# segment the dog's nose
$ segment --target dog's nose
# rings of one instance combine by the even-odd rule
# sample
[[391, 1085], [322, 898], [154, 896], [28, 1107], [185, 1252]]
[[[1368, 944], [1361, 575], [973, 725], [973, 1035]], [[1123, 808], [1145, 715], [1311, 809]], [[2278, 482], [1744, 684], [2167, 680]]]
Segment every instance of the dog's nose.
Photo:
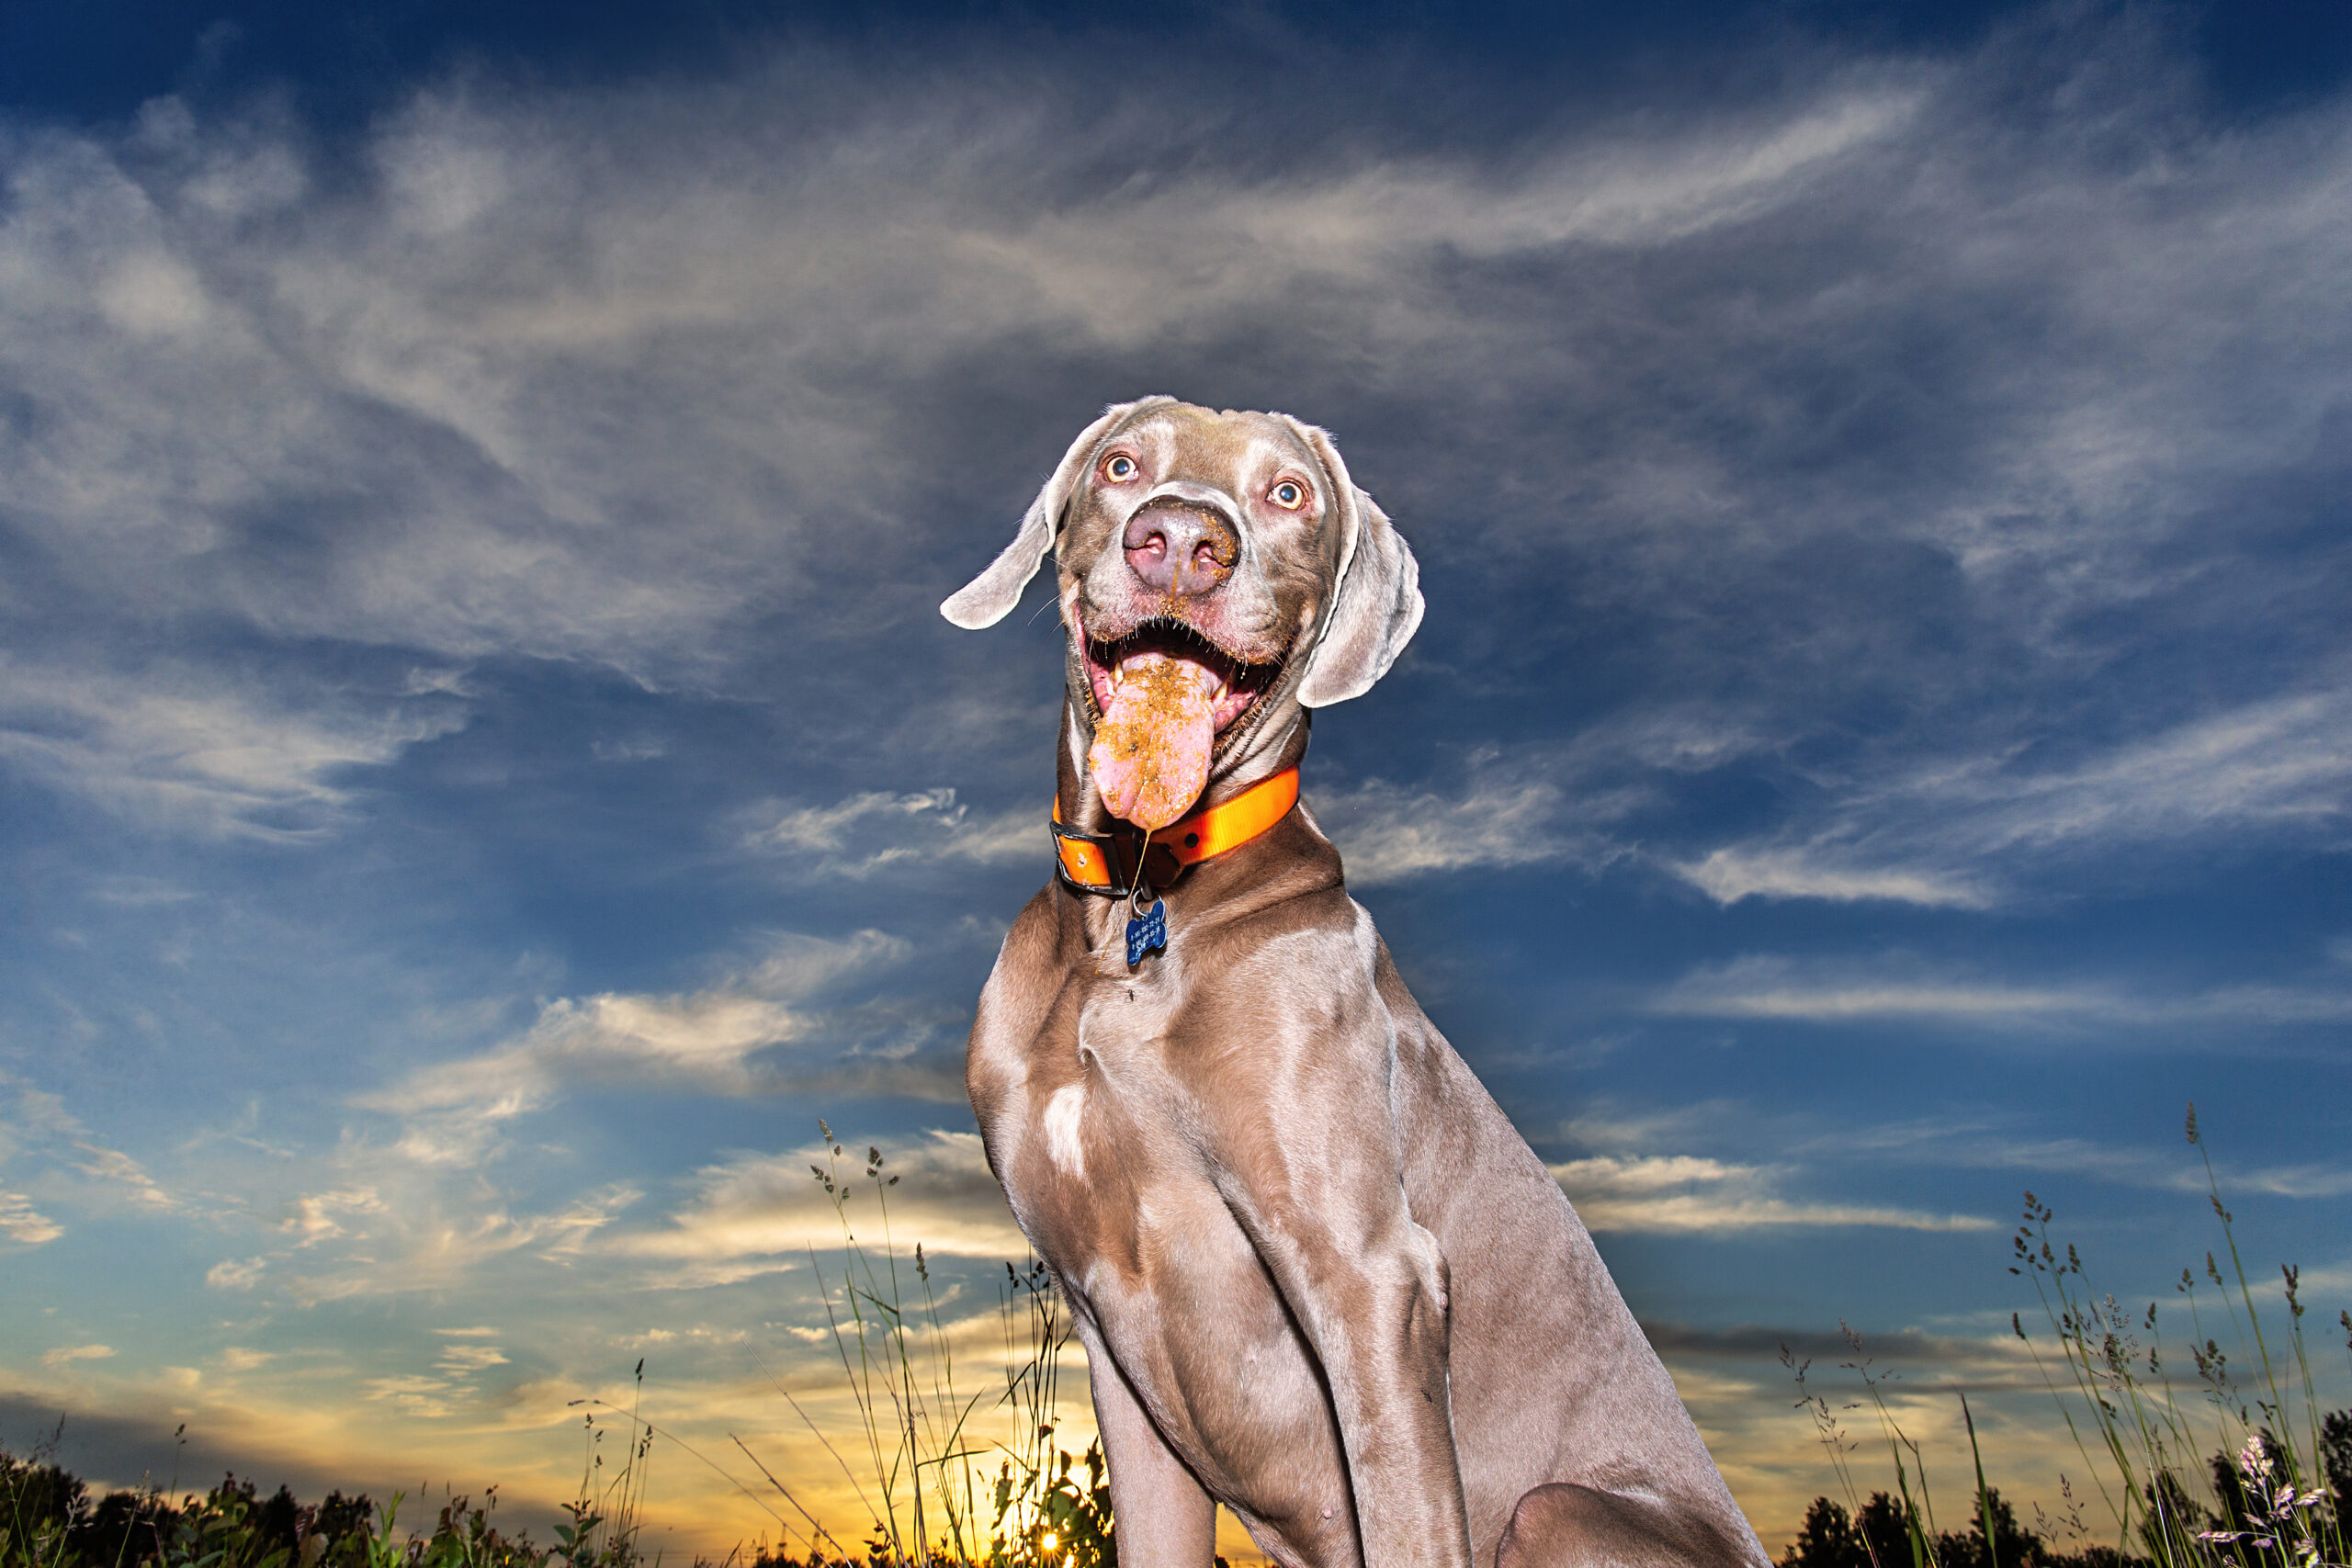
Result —
[[1238, 538], [1230, 523], [1212, 511], [1185, 503], [1147, 505], [1132, 517], [1125, 529], [1123, 542], [1127, 560], [1136, 576], [1156, 592], [1198, 597], [1214, 590], [1229, 576], [1238, 557]]

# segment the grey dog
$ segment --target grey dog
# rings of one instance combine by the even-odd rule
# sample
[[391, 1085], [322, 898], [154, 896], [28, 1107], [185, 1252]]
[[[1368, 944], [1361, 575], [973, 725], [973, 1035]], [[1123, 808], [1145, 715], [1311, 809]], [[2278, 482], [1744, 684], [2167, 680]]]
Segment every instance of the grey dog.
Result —
[[[1414, 556], [1320, 430], [1279, 414], [1221, 412], [1155, 397], [1112, 407], [1077, 437], [1001, 556], [941, 609], [973, 630], [1001, 619], [1050, 554], [1068, 638], [1068, 689], [1057, 777], [1064, 870], [1099, 852], [1104, 886], [1057, 875], [1015, 919], [978, 1003], [966, 1077], [990, 1163], [1023, 1230], [1065, 1290], [1086, 1351], [1125, 1568], [1208, 1568], [1219, 1502], [1283, 1564], [1764, 1564], [1767, 1559], [1571, 1206], [1536, 1156], [1406, 989], [1366, 912], [1345, 893], [1340, 857], [1302, 805], [1224, 852], [1177, 866], [1145, 831], [1283, 783], [1306, 752], [1311, 710], [1364, 694], [1387, 670], [1418, 627], [1422, 606]], [[1122, 933], [1147, 912], [1165, 922], [1164, 946], [1138, 957]]]

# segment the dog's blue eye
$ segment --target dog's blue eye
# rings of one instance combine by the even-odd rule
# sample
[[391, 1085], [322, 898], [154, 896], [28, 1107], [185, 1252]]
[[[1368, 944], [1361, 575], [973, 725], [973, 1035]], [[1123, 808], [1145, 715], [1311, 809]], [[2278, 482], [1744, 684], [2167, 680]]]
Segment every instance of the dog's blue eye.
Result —
[[1136, 472], [1136, 465], [1131, 458], [1124, 455], [1117, 455], [1105, 461], [1104, 471], [1106, 477], [1115, 481], [1123, 481], [1131, 477]]
[[1276, 484], [1269, 493], [1269, 497], [1274, 503], [1286, 509], [1296, 510], [1304, 506], [1306, 500], [1306, 493], [1303, 486], [1295, 481], [1285, 480]]

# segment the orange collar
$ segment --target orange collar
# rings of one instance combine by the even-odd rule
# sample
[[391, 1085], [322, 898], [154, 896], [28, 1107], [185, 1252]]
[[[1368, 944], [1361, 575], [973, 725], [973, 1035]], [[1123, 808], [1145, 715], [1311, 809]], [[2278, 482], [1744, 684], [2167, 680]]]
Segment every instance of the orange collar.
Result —
[[1299, 770], [1295, 765], [1254, 784], [1235, 797], [1146, 835], [1130, 828], [1107, 835], [1082, 835], [1062, 829], [1058, 797], [1054, 805], [1053, 826], [1060, 878], [1078, 891], [1109, 895], [1124, 894], [1134, 882], [1134, 856], [1140, 846], [1147, 869], [1155, 886], [1165, 887], [1186, 867], [1236, 849], [1266, 832], [1287, 815], [1299, 798]]

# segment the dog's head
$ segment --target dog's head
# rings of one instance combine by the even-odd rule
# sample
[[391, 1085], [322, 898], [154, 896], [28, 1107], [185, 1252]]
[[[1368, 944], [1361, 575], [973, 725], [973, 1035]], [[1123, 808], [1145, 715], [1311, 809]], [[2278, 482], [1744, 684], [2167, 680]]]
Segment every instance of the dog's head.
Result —
[[1209, 782], [1306, 709], [1360, 696], [1384, 674], [1409, 639], [1423, 613], [1415, 559], [1385, 514], [1352, 481], [1328, 434], [1283, 414], [1211, 411], [1162, 397], [1114, 406], [1079, 435], [1025, 516], [1016, 537], [984, 572], [941, 605], [949, 621], [971, 630], [992, 625], [1010, 611], [1049, 550], [1057, 556], [1060, 609], [1069, 638], [1071, 701], [1098, 790], [1113, 813], [1153, 829], [1180, 817]]

